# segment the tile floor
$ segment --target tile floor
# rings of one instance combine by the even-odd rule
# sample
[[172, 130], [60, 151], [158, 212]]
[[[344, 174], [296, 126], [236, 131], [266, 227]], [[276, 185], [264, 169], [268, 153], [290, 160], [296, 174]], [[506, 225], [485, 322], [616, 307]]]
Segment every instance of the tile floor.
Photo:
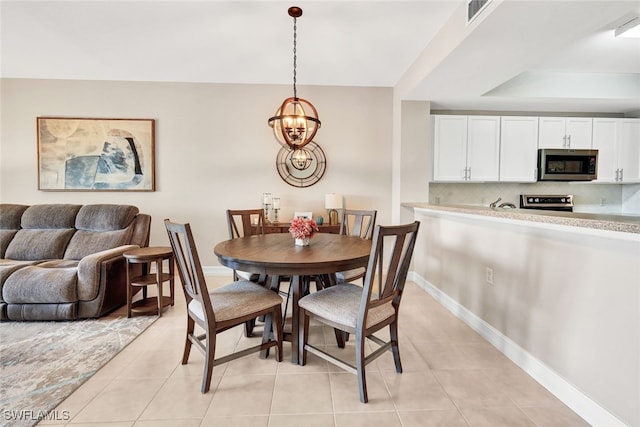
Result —
[[[359, 403], [356, 377], [310, 354], [306, 367], [290, 364], [290, 345], [285, 342], [284, 361], [278, 364], [273, 357], [263, 361], [255, 354], [215, 367], [210, 393], [200, 394], [203, 364], [203, 356], [194, 347], [188, 365], [180, 365], [186, 320], [184, 298], [177, 286], [176, 306], [165, 310], [163, 316], [62, 403], [56, 409], [70, 411], [69, 426], [130, 427], [160, 426], [175, 427], [217, 426], [276, 427], [341, 427], [510, 426], [587, 426], [584, 421], [476, 333], [440, 305], [414, 283], [408, 282], [401, 307], [400, 346], [404, 373], [396, 374], [391, 354], [382, 356], [367, 367], [369, 404]], [[224, 352], [248, 343], [240, 328], [222, 334], [217, 351]], [[335, 347], [334, 331], [312, 324], [310, 341]], [[231, 277], [208, 276], [209, 287], [226, 283]], [[353, 348], [348, 346], [342, 352], [349, 355]]]

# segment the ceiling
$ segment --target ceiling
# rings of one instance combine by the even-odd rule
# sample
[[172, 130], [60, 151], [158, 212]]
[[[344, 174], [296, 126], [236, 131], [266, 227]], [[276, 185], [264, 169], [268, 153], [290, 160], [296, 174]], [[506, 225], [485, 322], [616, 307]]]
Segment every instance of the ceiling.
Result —
[[640, 1], [603, 0], [492, 0], [470, 25], [465, 24], [465, 0], [379, 1], [182, 1], [139, 0], [135, 1], [58, 1], [0, 0], [1, 77], [15, 78], [193, 82], [260, 84], [293, 84], [293, 19], [287, 15], [288, 6], [299, 5], [305, 13], [297, 21], [297, 84], [301, 88], [307, 85], [367, 86], [394, 87], [403, 100], [431, 100], [433, 109], [465, 110], [640, 113], [640, 39], [613, 38], [613, 30], [640, 11]]

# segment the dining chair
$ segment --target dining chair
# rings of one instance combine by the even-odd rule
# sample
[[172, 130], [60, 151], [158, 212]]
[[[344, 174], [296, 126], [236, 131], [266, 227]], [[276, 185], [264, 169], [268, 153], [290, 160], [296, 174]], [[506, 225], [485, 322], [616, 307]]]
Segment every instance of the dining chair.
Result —
[[[252, 235], [265, 235], [265, 230], [264, 226], [265, 218], [263, 209], [248, 209], [244, 210], [226, 210], [229, 238], [232, 239]], [[233, 276], [234, 280], [245, 279], [245, 280], [258, 281], [260, 278], [259, 274], [251, 273], [237, 270], [233, 270]]]
[[[405, 283], [420, 223], [416, 221], [410, 224], [391, 226], [376, 226], [372, 239], [372, 245], [363, 286], [350, 283], [329, 287], [303, 297], [299, 301], [300, 314], [299, 359], [301, 365], [305, 365], [308, 351], [348, 371], [357, 375], [361, 402], [368, 403], [365, 369], [366, 365], [390, 349], [393, 355], [396, 372], [402, 372], [398, 340], [398, 313]], [[311, 318], [338, 330], [355, 335], [355, 365], [309, 343], [309, 323]], [[389, 341], [384, 341], [373, 334], [387, 326], [389, 327]], [[376, 350], [365, 356], [365, 338], [379, 345]], [[385, 249], [391, 251], [385, 254]]]
[[[226, 210], [229, 238], [232, 239], [252, 235], [265, 235], [265, 230], [264, 226], [265, 221], [264, 210], [259, 208], [257, 209], [233, 210]], [[249, 280], [255, 282], [259, 282], [262, 284], [266, 281], [266, 277], [258, 274], [233, 269], [233, 280]], [[250, 338], [253, 334], [253, 330], [255, 326], [255, 319], [251, 319], [245, 326], [245, 336]]]
[[[354, 210], [344, 209], [341, 220], [340, 234], [358, 237], [369, 240], [372, 238], [376, 220], [377, 210]], [[336, 277], [338, 283], [349, 283], [364, 277], [365, 275], [365, 267], [335, 273]]]
[[[264, 351], [264, 358], [268, 354], [267, 350], [276, 347], [276, 361], [282, 361], [282, 317], [281, 310], [282, 298], [276, 293], [256, 283], [245, 280], [235, 281], [210, 291], [208, 290], [196, 248], [190, 224], [178, 224], [165, 219], [165, 225], [178, 269], [187, 305], [187, 332], [182, 363], [187, 365], [192, 343], [205, 354], [205, 363], [201, 392], [206, 393], [209, 389], [214, 365], [228, 362], [252, 353]], [[265, 316], [265, 324], [261, 344], [215, 358], [217, 334], [237, 326], [243, 325], [248, 321], [259, 316]], [[204, 330], [203, 334], [195, 335], [195, 324]]]

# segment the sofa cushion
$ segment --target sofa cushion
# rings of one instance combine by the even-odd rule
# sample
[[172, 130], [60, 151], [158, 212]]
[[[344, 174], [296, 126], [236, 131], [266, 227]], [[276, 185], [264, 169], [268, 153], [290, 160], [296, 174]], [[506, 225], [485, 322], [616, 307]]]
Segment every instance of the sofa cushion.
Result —
[[94, 232], [83, 230], [78, 230], [72, 237], [64, 254], [64, 259], [73, 260], [80, 260], [86, 256], [99, 252], [125, 245], [130, 241], [133, 230], [130, 227], [126, 229], [114, 231]]
[[93, 205], [86, 205], [81, 208], [75, 220], [75, 228], [79, 230], [98, 231], [112, 231], [125, 229], [131, 225], [139, 211], [137, 207], [129, 205], [120, 205], [97, 204]]
[[24, 212], [21, 219], [21, 227], [25, 229], [69, 229], [74, 228], [75, 223], [78, 212], [82, 206], [69, 204], [42, 204], [28, 207]]
[[5, 282], [8, 277], [12, 274], [19, 269], [27, 266], [32, 265], [37, 263], [37, 261], [20, 261], [14, 260], [0, 259], [0, 302], [5, 301], [2, 297], [2, 290]]
[[5, 204], [0, 204], [0, 229], [7, 230], [19, 230], [21, 222], [21, 218], [24, 212], [29, 206], [27, 205]]
[[6, 204], [0, 204], [0, 258], [5, 258], [6, 249], [18, 230], [20, 229], [21, 219], [23, 212], [30, 206], [26, 205]]
[[75, 229], [51, 229], [47, 230], [29, 229], [23, 229], [18, 231], [7, 247], [5, 254], [6, 258], [18, 260], [35, 260], [58, 259], [63, 258], [64, 253], [68, 243], [75, 232]]
[[77, 282], [76, 268], [44, 268], [36, 265], [22, 268], [14, 272], [5, 281], [2, 292], [4, 301], [11, 304], [48, 303], [59, 303], [74, 302], [78, 301], [76, 281]]

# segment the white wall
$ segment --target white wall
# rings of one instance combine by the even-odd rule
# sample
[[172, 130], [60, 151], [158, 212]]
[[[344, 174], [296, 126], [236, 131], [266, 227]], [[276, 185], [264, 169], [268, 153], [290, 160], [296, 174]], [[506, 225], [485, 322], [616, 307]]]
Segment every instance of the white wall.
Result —
[[[324, 194], [332, 192], [344, 194], [346, 207], [360, 209], [378, 209], [379, 224], [391, 223], [391, 174], [392, 90], [388, 88], [318, 87], [298, 87], [298, 94], [315, 104], [323, 124], [315, 140], [323, 149], [327, 158], [327, 168], [324, 176], [315, 186], [297, 189], [282, 181], [276, 170], [275, 161], [279, 146], [266, 122], [285, 98], [292, 95], [290, 86], [193, 84], [185, 83], [125, 82], [1, 79], [0, 202], [29, 204], [44, 203], [125, 203], [138, 206], [141, 211], [152, 215], [151, 245], [167, 245], [168, 241], [162, 221], [166, 218], [192, 223], [203, 266], [218, 265], [212, 249], [216, 243], [227, 238], [225, 210], [260, 207], [262, 193], [268, 191], [281, 198], [280, 219], [289, 219], [296, 210], [312, 210], [315, 216], [325, 215]], [[37, 189], [37, 159], [36, 120], [37, 116], [53, 116], [111, 118], [156, 118], [156, 192], [42, 192]]]

